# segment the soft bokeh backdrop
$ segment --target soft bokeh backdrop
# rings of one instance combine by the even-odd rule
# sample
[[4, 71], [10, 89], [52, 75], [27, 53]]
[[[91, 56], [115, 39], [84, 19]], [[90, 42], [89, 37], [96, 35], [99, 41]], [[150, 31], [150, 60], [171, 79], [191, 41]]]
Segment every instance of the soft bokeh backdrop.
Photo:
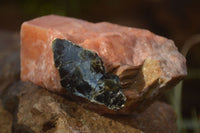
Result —
[[184, 132], [191, 132], [200, 133], [200, 61], [200, 0], [31, 0], [1, 0], [0, 9], [0, 31], [12, 31], [19, 32], [22, 22], [42, 15], [53, 14], [63, 15], [87, 20], [92, 22], [107, 21], [128, 26], [148, 29], [153, 32], [171, 39], [174, 40], [179, 50], [186, 54], [188, 70], [188, 75], [183, 82], [183, 84], [179, 84], [174, 90], [161, 99], [172, 104], [177, 112], [179, 124], [179, 131]]

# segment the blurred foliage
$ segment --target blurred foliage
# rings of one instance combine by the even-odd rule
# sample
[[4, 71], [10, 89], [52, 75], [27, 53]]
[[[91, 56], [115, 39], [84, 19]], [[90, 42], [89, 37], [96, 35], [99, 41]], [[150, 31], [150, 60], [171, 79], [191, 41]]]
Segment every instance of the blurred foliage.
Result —
[[53, 14], [66, 15], [66, 3], [67, 5], [66, 1], [47, 0], [42, 0], [44, 1], [38, 0], [29, 0], [31, 1], [24, 0], [20, 0], [20, 2], [18, 3], [20, 7], [21, 11], [21, 12], [24, 16], [33, 18], [33, 17], [45, 15], [49, 14]]
[[[90, 0], [53, 0], [34, 0], [30, 1], [24, 0], [19, 0], [19, 2], [18, 3], [22, 14], [26, 17], [31, 18], [45, 15], [50, 14], [54, 14], [67, 16], [80, 17], [83, 10], [84, 10], [91, 7], [91, 3], [92, 4], [98, 1]], [[108, 0], [108, 2], [115, 1], [119, 1], [117, 0]]]
[[189, 69], [188, 70], [188, 76], [184, 79], [200, 79], [200, 69], [198, 68], [191, 68]]
[[185, 126], [183, 120], [181, 108], [183, 107], [181, 105], [182, 101], [181, 103], [182, 97], [182, 81], [177, 85], [176, 86], [171, 92], [170, 92], [168, 97], [169, 97], [170, 102], [173, 107], [175, 112], [176, 112], [177, 116], [177, 121], [178, 133], [186, 133], [186, 131]]
[[[193, 133], [200, 133], [200, 115], [199, 117], [194, 107], [191, 111], [191, 117], [192, 118], [188, 119], [183, 118], [182, 113], [182, 97], [183, 81], [181, 81], [175, 88], [168, 93], [168, 97], [170, 102], [174, 109], [177, 115], [177, 121], [178, 133], [187, 133], [187, 131], [193, 131]], [[195, 35], [188, 39], [183, 46], [181, 53], [187, 58], [187, 55], [190, 49], [194, 46], [198, 44], [200, 44], [200, 35]], [[186, 79], [200, 79], [200, 69], [191, 69], [191, 67], [188, 71], [188, 77], [187, 75]]]

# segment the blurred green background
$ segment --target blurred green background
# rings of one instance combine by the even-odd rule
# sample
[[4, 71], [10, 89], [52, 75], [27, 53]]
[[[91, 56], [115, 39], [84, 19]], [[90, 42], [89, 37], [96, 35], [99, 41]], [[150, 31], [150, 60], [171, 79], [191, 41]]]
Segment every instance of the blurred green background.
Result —
[[188, 69], [188, 76], [174, 89], [169, 92], [161, 99], [173, 105], [178, 117], [178, 131], [183, 132], [200, 133], [200, 57], [200, 0], [33, 0], [35, 1], [27, 0], [1, 0], [0, 9], [0, 31], [15, 31], [19, 32], [21, 23], [24, 21], [40, 16], [50, 14], [55, 14], [79, 18], [93, 22], [106, 21], [123, 25], [128, 26], [148, 29], [153, 32], [171, 39], [174, 40], [179, 50], [186, 56]]

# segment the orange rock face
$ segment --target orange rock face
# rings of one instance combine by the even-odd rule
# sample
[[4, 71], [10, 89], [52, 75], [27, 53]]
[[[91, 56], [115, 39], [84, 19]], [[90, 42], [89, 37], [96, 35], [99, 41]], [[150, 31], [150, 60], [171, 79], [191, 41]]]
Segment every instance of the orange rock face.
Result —
[[105, 22], [97, 23], [92, 23], [77, 19], [53, 15], [49, 15], [31, 20], [23, 23], [21, 29], [21, 79], [24, 81], [29, 81], [55, 92], [61, 92], [64, 90], [60, 84], [60, 80], [58, 71], [54, 65], [52, 49], [52, 41], [57, 38], [66, 39], [71, 41], [95, 52], [101, 57], [105, 65], [107, 71], [111, 71], [119, 76], [121, 81], [122, 86], [124, 86], [124, 92], [128, 99], [127, 102], [127, 108], [123, 109], [123, 111], [130, 110], [130, 108], [135, 108], [140, 103], [150, 103], [159, 95], [163, 92], [162, 88], [176, 84], [179, 80], [187, 74], [185, 60], [185, 58], [180, 54], [172, 41], [154, 34], [146, 30], [121, 26]]

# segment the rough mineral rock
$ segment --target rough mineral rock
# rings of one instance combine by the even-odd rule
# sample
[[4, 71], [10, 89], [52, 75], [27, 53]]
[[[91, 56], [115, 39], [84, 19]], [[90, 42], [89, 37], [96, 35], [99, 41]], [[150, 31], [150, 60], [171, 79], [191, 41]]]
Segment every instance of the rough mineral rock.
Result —
[[[79, 132], [94, 133], [94, 132], [105, 133], [117, 132], [124, 133], [139, 133], [143, 132], [152, 133], [158, 132], [167, 133], [169, 132], [174, 133], [176, 132], [176, 118], [172, 108], [164, 103], [156, 102], [148, 108], [144, 112], [139, 114], [135, 113], [128, 115], [107, 115], [103, 116], [94, 112], [84, 109], [83, 107], [67, 97], [64, 97], [50, 92], [31, 83], [25, 82], [20, 81], [9, 88], [5, 99], [3, 100], [4, 104], [10, 101], [18, 101], [18, 105], [16, 108], [17, 112], [14, 116], [15, 122], [14, 120], [13, 131], [17, 133], [25, 132], [29, 133], [40, 132], [57, 133], [64, 132], [75, 133]], [[9, 106], [8, 104], [5, 105]]]
[[[95, 52], [101, 57], [105, 65], [106, 70], [119, 76], [123, 91], [127, 98], [127, 102], [124, 109], [120, 110], [119, 113], [128, 113], [135, 109], [141, 109], [152, 103], [152, 102], [168, 88], [172, 87], [186, 75], [186, 69], [185, 58], [180, 54], [172, 41], [154, 34], [146, 30], [139, 29], [122, 26], [105, 22], [99, 23], [90, 23], [86, 21], [53, 15], [49, 15], [31, 20], [24, 23], [21, 28], [21, 79], [25, 81], [29, 81], [55, 92], [64, 92], [65, 90], [61, 87], [59, 74], [57, 69], [55, 68], [51, 46], [52, 42], [55, 38], [67, 39]], [[110, 113], [110, 110], [106, 111]], [[105, 112], [106, 108], [104, 108]]]
[[101, 59], [97, 54], [78, 45], [66, 40], [62, 39], [57, 39], [53, 41], [52, 47], [54, 58], [55, 65], [59, 72], [61, 80], [61, 85], [70, 92], [76, 95], [87, 99], [96, 103], [101, 104], [106, 106], [110, 109], [116, 110], [122, 108], [126, 102], [126, 98], [123, 93], [119, 78], [115, 75], [108, 73], [106, 73], [105, 68]]
[[11, 133], [12, 121], [12, 114], [3, 108], [1, 100], [0, 101], [0, 133]]
[[[132, 133], [145, 131], [143, 132], [152, 133], [159, 132], [166, 133], [170, 132], [172, 133], [176, 132], [175, 114], [170, 106], [160, 102], [156, 102], [152, 105], [146, 110], [140, 114], [122, 115], [109, 115], [103, 116], [85, 109], [83, 104], [79, 102], [75, 102], [68, 97], [65, 97], [51, 93], [30, 83], [16, 82], [19, 78], [19, 56], [15, 56], [17, 51], [19, 54], [19, 39], [16, 34], [3, 32], [2, 35], [0, 31], [0, 43], [0, 48], [0, 52], [7, 56], [1, 57], [0, 66], [0, 72], [1, 76], [0, 85], [3, 91], [0, 91], [0, 133], [7, 133], [11, 132], [16, 133], [33, 133], [44, 132], [53, 133], [67, 132], [67, 131], [76, 133], [82, 131], [107, 133], [108, 132], [130, 132]], [[14, 66], [10, 67], [6, 68], [6, 66]], [[2, 36], [4, 38], [2, 41]], [[3, 83], [6, 82], [6, 85]]]

